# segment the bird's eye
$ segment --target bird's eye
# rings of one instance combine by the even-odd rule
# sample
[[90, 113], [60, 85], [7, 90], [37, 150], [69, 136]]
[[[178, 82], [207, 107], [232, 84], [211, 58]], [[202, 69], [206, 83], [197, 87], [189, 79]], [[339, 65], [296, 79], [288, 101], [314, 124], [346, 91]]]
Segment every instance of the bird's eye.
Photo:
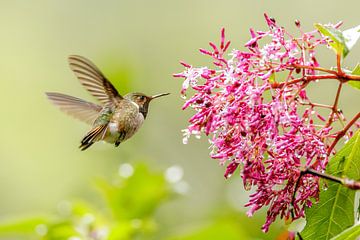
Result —
[[137, 98], [141, 101], [144, 101], [145, 100], [145, 96], [140, 96]]

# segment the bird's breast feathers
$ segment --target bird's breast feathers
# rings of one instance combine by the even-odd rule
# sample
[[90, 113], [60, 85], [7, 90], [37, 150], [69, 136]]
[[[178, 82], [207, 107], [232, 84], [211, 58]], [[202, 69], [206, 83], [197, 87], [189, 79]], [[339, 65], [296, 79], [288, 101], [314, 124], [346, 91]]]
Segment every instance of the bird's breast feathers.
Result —
[[113, 143], [117, 141], [120, 136], [122, 142], [133, 136], [138, 130], [144, 122], [144, 115], [139, 112], [139, 108], [136, 103], [129, 101], [116, 109], [113, 116], [108, 125], [107, 135], [104, 140], [108, 142]]

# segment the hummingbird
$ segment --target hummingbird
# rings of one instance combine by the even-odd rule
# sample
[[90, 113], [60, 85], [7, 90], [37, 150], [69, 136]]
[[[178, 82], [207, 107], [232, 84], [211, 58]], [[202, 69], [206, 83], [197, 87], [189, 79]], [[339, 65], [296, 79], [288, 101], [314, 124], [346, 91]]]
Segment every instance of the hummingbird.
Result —
[[52, 103], [60, 108], [64, 112], [92, 126], [91, 130], [87, 132], [83, 138], [79, 147], [82, 151], [87, 149], [96, 142], [103, 141], [113, 144], [117, 147], [121, 143], [130, 138], [137, 132], [143, 123], [147, 116], [150, 102], [154, 99], [164, 96], [169, 95], [169, 93], [165, 93], [149, 96], [139, 92], [129, 93], [123, 96], [119, 94], [117, 90], [98, 68], [89, 60], [84, 57], [77, 55], [69, 55], [68, 60], [70, 67], [80, 82], [90, 94], [99, 100], [100, 104], [97, 104], [64, 94], [55, 92], [46, 92], [47, 97]]

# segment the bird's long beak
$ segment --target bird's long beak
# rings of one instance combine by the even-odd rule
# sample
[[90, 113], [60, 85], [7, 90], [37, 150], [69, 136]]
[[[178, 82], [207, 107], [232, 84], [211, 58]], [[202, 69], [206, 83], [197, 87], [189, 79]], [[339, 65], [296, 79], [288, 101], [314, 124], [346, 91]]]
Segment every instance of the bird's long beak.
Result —
[[164, 96], [171, 94], [169, 93], [162, 93], [160, 94], [156, 94], [158, 95], [151, 96], [151, 99], [153, 99]]

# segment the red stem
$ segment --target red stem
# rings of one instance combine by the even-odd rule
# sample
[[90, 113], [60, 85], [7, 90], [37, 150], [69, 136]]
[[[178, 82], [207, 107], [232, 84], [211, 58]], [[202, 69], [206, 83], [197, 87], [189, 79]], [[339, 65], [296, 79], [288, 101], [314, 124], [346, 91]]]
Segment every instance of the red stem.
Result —
[[307, 168], [304, 172], [304, 174], [309, 174], [317, 176], [328, 180], [336, 182], [345, 186], [351, 189], [356, 190], [360, 189], [360, 182], [351, 179], [345, 178], [343, 178], [331, 175], [324, 173], [319, 172], [311, 168]]
[[345, 74], [342, 76], [334, 75], [330, 74], [328, 75], [312, 75], [299, 78], [296, 78], [290, 81], [286, 82], [279, 83], [275, 83], [271, 84], [271, 87], [274, 88], [281, 88], [285, 86], [283, 85], [290, 85], [295, 84], [301, 82], [310, 82], [314, 81], [319, 80], [336, 79], [341, 82], [354, 81], [360, 81], [360, 75], [353, 75]]
[[332, 109], [332, 106], [323, 104], [308, 102], [309, 103], [304, 102], [300, 102], [301, 105], [308, 105], [312, 107], [320, 107], [330, 109]]
[[307, 66], [308, 65], [293, 64], [292, 66], [296, 68], [301, 68], [315, 70], [324, 72], [336, 75], [337, 73], [336, 71], [332, 70], [319, 67]]
[[344, 75], [344, 74], [341, 68], [341, 54], [337, 54], [336, 57], [337, 55], [337, 75], [340, 76]]
[[341, 65], [338, 64], [341, 64], [341, 57], [340, 55], [340, 59], [338, 55], [337, 60], [337, 65], [338, 71], [336, 71], [320, 67], [316, 67], [298, 64], [293, 64], [292, 66], [296, 68], [301, 68], [314, 70], [324, 72], [338, 76], [338, 79], [346, 82], [347, 81], [351, 80], [355, 81], [359, 81], [360, 79], [360, 75], [345, 74], [341, 69]]
[[339, 140], [344, 136], [349, 129], [360, 117], [360, 112], [358, 112], [354, 117], [343, 129], [344, 130], [339, 131], [335, 139], [331, 145], [328, 149], [327, 153], [328, 155], [329, 156]]
[[360, 75], [354, 75], [348, 74], [344, 74], [344, 76], [342, 78], [346, 81], [344, 82], [349, 81], [351, 80], [352, 81], [360, 81]]
[[334, 118], [334, 114], [337, 113], [338, 109], [339, 108], [337, 108], [340, 95], [340, 94], [342, 87], [342, 82], [340, 82], [338, 87], [336, 95], [333, 106], [332, 107], [332, 111], [329, 118], [327, 123], [326, 126], [327, 127], [329, 127], [332, 123]]
[[275, 83], [271, 84], [271, 87], [274, 88], [282, 88], [286, 83], [286, 85], [290, 85], [295, 84], [301, 82], [309, 82], [319, 80], [335, 79], [339, 79], [339, 77], [335, 75], [309, 75], [311, 76], [307, 76], [291, 80], [291, 81], [279, 83]]

